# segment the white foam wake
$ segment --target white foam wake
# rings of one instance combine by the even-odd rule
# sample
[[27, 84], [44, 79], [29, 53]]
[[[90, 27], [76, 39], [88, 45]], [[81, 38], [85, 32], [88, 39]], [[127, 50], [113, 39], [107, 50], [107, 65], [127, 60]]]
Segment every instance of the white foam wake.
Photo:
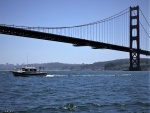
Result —
[[48, 75], [45, 77], [51, 77], [62, 76], [68, 76], [66, 75]]
[[46, 77], [54, 77], [56, 75], [46, 75]]

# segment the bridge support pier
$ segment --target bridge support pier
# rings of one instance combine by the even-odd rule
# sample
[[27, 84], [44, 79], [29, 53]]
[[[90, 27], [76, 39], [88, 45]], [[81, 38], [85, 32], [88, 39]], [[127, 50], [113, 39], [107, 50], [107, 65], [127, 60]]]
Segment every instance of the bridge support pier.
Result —
[[130, 65], [129, 70], [132, 71], [139, 71], [141, 70], [140, 63], [140, 42], [139, 38], [140, 38], [139, 21], [139, 6], [135, 6], [137, 7], [130, 7]]

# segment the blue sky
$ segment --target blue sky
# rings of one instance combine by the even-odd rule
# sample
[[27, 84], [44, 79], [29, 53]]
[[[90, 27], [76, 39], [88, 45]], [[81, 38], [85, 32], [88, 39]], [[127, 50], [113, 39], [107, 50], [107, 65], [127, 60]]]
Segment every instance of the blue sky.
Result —
[[[44, 27], [55, 27], [72, 26], [84, 24], [104, 19], [113, 15], [131, 6], [139, 5], [147, 19], [148, 17], [148, 0], [0, 0], [0, 24], [5, 24], [12, 25], [12, 24], [20, 26], [28, 26], [35, 27], [39, 26]], [[73, 63], [91, 63], [101, 61], [106, 61], [118, 59], [129, 58], [129, 53], [126, 53], [117, 51], [102, 49], [104, 50], [96, 49], [91, 49], [91, 47], [75, 47], [70, 44], [63, 43], [50, 41], [41, 40], [22, 37], [13, 36], [5, 35], [0, 34], [0, 64], [11, 63], [15, 64], [19, 64], [26, 63], [27, 59], [27, 53], [28, 55], [28, 63], [46, 63], [50, 62]], [[144, 55], [140, 57], [145, 57]]]

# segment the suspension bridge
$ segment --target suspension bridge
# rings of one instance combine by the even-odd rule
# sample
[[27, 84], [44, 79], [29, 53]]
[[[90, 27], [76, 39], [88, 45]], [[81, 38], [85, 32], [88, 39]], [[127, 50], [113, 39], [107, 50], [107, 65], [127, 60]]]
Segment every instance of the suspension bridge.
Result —
[[90, 46], [94, 49], [108, 49], [126, 52], [129, 52], [130, 59], [130, 63], [129, 70], [134, 71], [139, 71], [141, 70], [140, 63], [140, 54], [149, 56], [150, 54], [149, 45], [150, 39], [150, 35], [149, 31], [150, 25], [148, 22], [139, 6], [135, 6], [137, 7], [130, 7], [114, 15], [102, 20], [86, 24], [76, 26], [66, 27], [36, 27], [20, 26], [12, 25], [0, 24], [0, 34], [12, 35], [17, 36], [26, 37], [45, 40], [54, 41], [73, 44], [73, 46], [79, 47], [80, 46]]

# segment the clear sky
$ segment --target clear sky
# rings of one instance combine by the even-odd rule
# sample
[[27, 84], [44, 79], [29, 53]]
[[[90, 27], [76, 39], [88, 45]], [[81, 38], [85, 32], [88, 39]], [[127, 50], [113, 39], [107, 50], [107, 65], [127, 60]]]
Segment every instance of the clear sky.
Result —
[[[72, 26], [84, 24], [104, 19], [113, 15], [131, 6], [139, 5], [147, 19], [148, 17], [148, 0], [0, 0], [0, 24], [8, 24], [12, 25], [12, 24], [20, 26], [28, 26], [35, 27], [39, 26], [44, 27], [55, 27]], [[129, 53], [103, 49], [104, 50], [96, 49], [91, 49], [91, 47], [75, 47], [70, 44], [63, 43], [29, 38], [13, 36], [5, 35], [0, 34], [0, 64], [10, 63], [17, 64], [27, 63], [27, 53], [28, 55], [28, 63], [47, 63], [51, 62], [72, 63], [90, 63], [102, 61], [106, 61], [118, 59], [129, 58]], [[141, 56], [144, 57], [146, 56]]]

